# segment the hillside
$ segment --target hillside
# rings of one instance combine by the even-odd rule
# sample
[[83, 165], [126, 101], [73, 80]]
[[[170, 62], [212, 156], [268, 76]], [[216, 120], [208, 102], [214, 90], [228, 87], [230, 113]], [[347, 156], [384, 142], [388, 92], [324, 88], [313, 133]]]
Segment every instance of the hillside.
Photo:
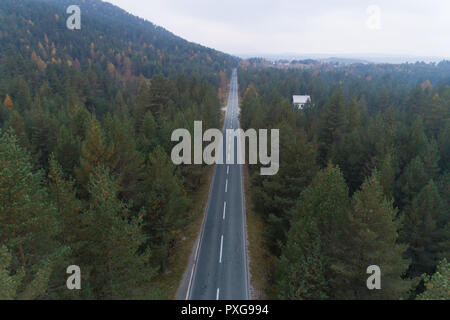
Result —
[[[9, 59], [19, 55], [25, 60], [32, 59], [40, 69], [44, 69], [49, 65], [73, 65], [85, 70], [90, 67], [105, 70], [116, 71], [125, 77], [144, 75], [147, 79], [156, 74], [173, 77], [178, 74], [197, 75], [215, 81], [219, 71], [231, 68], [237, 62], [236, 58], [185, 40], [152, 23], [136, 17], [113, 5], [99, 0], [86, 1], [58, 0], [26, 0], [22, 1], [2, 0], [0, 4], [0, 55], [2, 62], [10, 63]], [[82, 20], [81, 30], [72, 31], [66, 28], [66, 20], [70, 15], [65, 12], [70, 5], [80, 5]]]
[[[0, 4], [0, 299], [135, 299], [171, 297], [174, 285], [180, 280], [188, 251], [180, 252], [180, 245], [187, 242], [186, 230], [192, 229], [203, 205], [201, 192], [207, 181], [207, 167], [175, 166], [171, 160], [171, 133], [177, 128], [192, 128], [195, 120], [202, 120], [205, 127], [216, 128], [220, 126], [220, 99], [226, 87], [226, 76], [236, 62], [233, 57], [186, 41], [161, 28], [127, 14], [121, 9], [100, 1], [2, 0]], [[81, 30], [66, 29], [66, 7], [79, 2], [82, 11]], [[83, 290], [71, 291], [66, 288], [66, 269], [71, 264], [81, 268]]]

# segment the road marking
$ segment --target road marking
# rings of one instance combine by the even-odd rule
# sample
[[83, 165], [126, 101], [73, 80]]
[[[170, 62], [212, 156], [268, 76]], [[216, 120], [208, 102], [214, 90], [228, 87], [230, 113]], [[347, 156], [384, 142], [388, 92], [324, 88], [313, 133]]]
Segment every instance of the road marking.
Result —
[[229, 173], [229, 166], [227, 166], [227, 176]]
[[226, 180], [225, 193], [227, 193], [228, 187], [228, 179]]
[[219, 300], [220, 290], [221, 289], [217, 288], [216, 299], [217, 300]]
[[223, 215], [223, 220], [225, 220], [226, 214], [226, 206], [227, 204], [225, 200], [224, 204]]
[[219, 262], [221, 265], [222, 261], [223, 245], [223, 234], [221, 237], [221, 241], [220, 254]]

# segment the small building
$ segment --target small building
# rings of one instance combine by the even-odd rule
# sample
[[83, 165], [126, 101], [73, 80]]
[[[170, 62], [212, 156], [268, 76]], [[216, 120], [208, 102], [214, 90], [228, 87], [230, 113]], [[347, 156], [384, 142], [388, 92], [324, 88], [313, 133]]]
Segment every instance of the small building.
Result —
[[308, 95], [294, 95], [293, 98], [293, 105], [298, 109], [303, 109], [307, 103], [311, 101], [311, 97]]

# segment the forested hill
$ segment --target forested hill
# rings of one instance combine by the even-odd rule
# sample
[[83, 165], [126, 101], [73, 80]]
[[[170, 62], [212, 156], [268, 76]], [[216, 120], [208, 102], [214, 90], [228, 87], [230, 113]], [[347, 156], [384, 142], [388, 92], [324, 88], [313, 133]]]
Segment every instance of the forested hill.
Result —
[[[30, 0], [0, 0], [0, 299], [117, 299], [172, 298], [182, 275], [185, 255], [180, 254], [188, 228], [202, 212], [198, 192], [207, 182], [208, 167], [204, 166], [174, 166], [170, 157], [172, 148], [171, 133], [178, 128], [193, 130], [194, 120], [201, 120], [205, 128], [218, 128], [220, 124], [220, 100], [227, 85], [227, 73], [236, 62], [235, 58], [184, 40], [159, 27], [130, 15], [116, 7], [100, 1]], [[71, 291], [66, 288], [66, 270], [69, 265], [78, 265], [82, 271], [83, 290]], [[77, 3], [81, 9], [81, 30], [68, 30], [66, 8]]]
[[[181, 73], [206, 77], [211, 81], [217, 81], [218, 72], [227, 69], [236, 64], [237, 59], [223, 53], [187, 41], [152, 23], [134, 16], [111, 4], [98, 0], [81, 1], [77, 0], [1, 0], [0, 5], [0, 56], [2, 60], [2, 66], [11, 65], [10, 59], [17, 59], [18, 54], [25, 60], [31, 59], [41, 70], [50, 65], [66, 65], [79, 67], [85, 70], [90, 67], [116, 72], [125, 77], [139, 76], [150, 78], [157, 73], [172, 78]], [[66, 20], [70, 15], [65, 12], [70, 5], [78, 5], [81, 9], [81, 30], [70, 31], [66, 26]]]

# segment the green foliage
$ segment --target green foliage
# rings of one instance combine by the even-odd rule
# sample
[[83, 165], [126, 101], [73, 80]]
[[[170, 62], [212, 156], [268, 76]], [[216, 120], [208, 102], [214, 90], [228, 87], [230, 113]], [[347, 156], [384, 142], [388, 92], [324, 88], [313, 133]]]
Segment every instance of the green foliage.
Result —
[[[297, 220], [291, 227], [288, 237], [288, 241], [281, 257], [277, 262], [277, 268], [275, 276], [277, 280], [276, 285], [276, 289], [279, 299], [300, 300], [306, 300], [311, 299], [315, 300], [328, 298], [328, 285], [326, 277], [326, 262], [323, 256], [322, 249], [322, 244], [317, 227], [314, 220]], [[305, 245], [299, 245], [300, 242]]]
[[189, 220], [189, 202], [183, 189], [182, 183], [175, 172], [175, 167], [165, 152], [158, 146], [149, 157], [148, 167], [141, 189], [146, 191], [140, 195], [145, 209], [144, 224], [144, 231], [148, 238], [147, 244], [152, 250], [154, 259], [160, 263], [162, 272], [166, 272], [166, 261], [170, 254], [171, 249], [181, 233], [182, 229]]
[[423, 278], [426, 283], [426, 289], [424, 293], [418, 295], [417, 300], [443, 300], [447, 301], [450, 300], [450, 263], [445, 259], [439, 263], [436, 271], [431, 277], [424, 275]]
[[[409, 261], [403, 258], [407, 245], [397, 243], [400, 221], [397, 217], [397, 210], [393, 208], [393, 200], [387, 200], [383, 193], [383, 189], [377, 178], [376, 172], [370, 178], [366, 179], [360, 190], [353, 195], [352, 202], [352, 210], [350, 210], [348, 228], [346, 229], [348, 240], [346, 253], [339, 270], [345, 281], [344, 297], [352, 299], [395, 299], [404, 298], [411, 286], [411, 282], [402, 278], [409, 265]], [[366, 270], [369, 265], [378, 265], [382, 271], [382, 290], [367, 290], [366, 283], [367, 275]]]
[[[301, 284], [298, 279], [287, 284], [283, 278], [287, 274], [277, 273], [280, 277], [277, 294], [283, 297], [285, 293], [292, 298], [305, 299], [328, 297], [338, 297], [344, 283], [338, 276], [337, 268], [343, 256], [345, 230], [348, 224], [347, 213], [350, 207], [350, 200], [348, 196], [348, 190], [341, 172], [338, 168], [329, 166], [324, 170], [318, 173], [308, 188], [304, 190], [296, 207], [293, 211], [291, 228], [289, 232], [286, 247], [283, 249], [279, 268], [286, 271], [299, 267], [299, 272], [305, 272], [307, 277], [315, 276], [314, 280], [309, 283], [312, 287], [307, 287], [300, 289], [296, 286]], [[316, 286], [320, 286], [320, 290], [316, 292], [313, 291]], [[287, 277], [296, 276], [291, 273]]]
[[0, 288], [2, 289], [0, 292], [0, 300], [11, 300], [16, 298], [19, 287], [20, 286], [24, 276], [23, 269], [19, 270], [15, 275], [11, 275], [11, 271], [10, 268], [12, 257], [8, 250], [4, 245], [0, 249]]
[[329, 153], [334, 143], [338, 142], [344, 130], [344, 126], [346, 125], [345, 108], [345, 99], [342, 93], [341, 89], [336, 89], [333, 93], [328, 104], [326, 105], [322, 115], [322, 120], [321, 129], [319, 134], [320, 148], [320, 163], [325, 166], [329, 158]]
[[16, 280], [9, 278], [11, 294], [24, 299], [42, 298], [49, 293], [49, 280], [55, 264], [64, 255], [67, 250], [57, 241], [56, 237], [60, 231], [53, 204], [48, 199], [47, 191], [42, 185], [43, 177], [40, 172], [36, 173], [32, 171], [30, 156], [18, 143], [16, 138], [12, 131], [0, 133], [0, 226], [0, 243], [8, 248], [9, 254], [3, 249], [3, 268], [7, 270], [8, 264], [10, 265], [9, 271], [3, 271], [12, 274], [23, 274], [23, 279], [18, 291], [11, 281], [15, 283], [22, 277], [18, 276]]
[[90, 270], [88, 285], [98, 299], [128, 299], [136, 289], [141, 287], [151, 279], [153, 271], [149, 266], [150, 251], [138, 252], [147, 239], [142, 231], [142, 213], [137, 217], [131, 216], [128, 206], [117, 199], [118, 185], [111, 177], [107, 169], [97, 168], [91, 176], [89, 184], [89, 191], [91, 199], [89, 208], [86, 213], [85, 220], [87, 226], [85, 236], [85, 246], [83, 250], [82, 265], [87, 267], [82, 270]]
[[[243, 68], [240, 73], [242, 100], [241, 123], [244, 128], [280, 128], [280, 171], [275, 177], [262, 177], [258, 175], [258, 165], [251, 169], [252, 196], [255, 209], [264, 220], [267, 246], [276, 258], [273, 283], [276, 297], [287, 299], [321, 299], [325, 298], [360, 299], [394, 299], [403, 298], [420, 291], [420, 287], [415, 290], [416, 280], [409, 280], [425, 272], [432, 272], [438, 260], [449, 256], [449, 233], [448, 160], [448, 100], [450, 88], [444, 79], [450, 64], [443, 62], [438, 66], [417, 64], [411, 69], [405, 65], [389, 66], [342, 66], [330, 71], [316, 67], [313, 72], [290, 70]], [[318, 147], [317, 161], [322, 167], [331, 162], [339, 166], [345, 181], [326, 181], [322, 172], [310, 183], [317, 171], [309, 166], [316, 162], [306, 156], [303, 166], [297, 167], [292, 159], [302, 154], [301, 149], [295, 147], [299, 132], [304, 132], [308, 143]], [[373, 264], [382, 264], [382, 273], [387, 279], [381, 292], [367, 290], [365, 281], [367, 277], [366, 268]], [[354, 194], [351, 206], [327, 205], [334, 199], [329, 188], [335, 185], [348, 186], [350, 195]], [[294, 94], [304, 93], [312, 95], [312, 105], [297, 111], [285, 106]], [[444, 84], [439, 87], [424, 89], [416, 85], [425, 74], [432, 82], [441, 79]], [[301, 211], [314, 216], [313, 220], [302, 217]], [[432, 193], [429, 180], [438, 181]], [[311, 173], [311, 179], [302, 181], [306, 171]], [[323, 226], [334, 227], [337, 231], [333, 233]], [[337, 237], [334, 241], [327, 237], [329, 233]], [[345, 193], [340, 199], [349, 199]], [[323, 183], [316, 184], [320, 176]], [[367, 211], [373, 213], [365, 219]], [[340, 218], [332, 220], [334, 213]]]
[[431, 273], [440, 258], [440, 254], [446, 252], [450, 234], [444, 229], [448, 219], [445, 215], [443, 209], [444, 207], [437, 188], [432, 179], [430, 181], [413, 200], [411, 206], [406, 209], [404, 227], [402, 231], [402, 240], [409, 244], [408, 255], [412, 260], [412, 264], [409, 271], [410, 276], [419, 276], [423, 273]]

